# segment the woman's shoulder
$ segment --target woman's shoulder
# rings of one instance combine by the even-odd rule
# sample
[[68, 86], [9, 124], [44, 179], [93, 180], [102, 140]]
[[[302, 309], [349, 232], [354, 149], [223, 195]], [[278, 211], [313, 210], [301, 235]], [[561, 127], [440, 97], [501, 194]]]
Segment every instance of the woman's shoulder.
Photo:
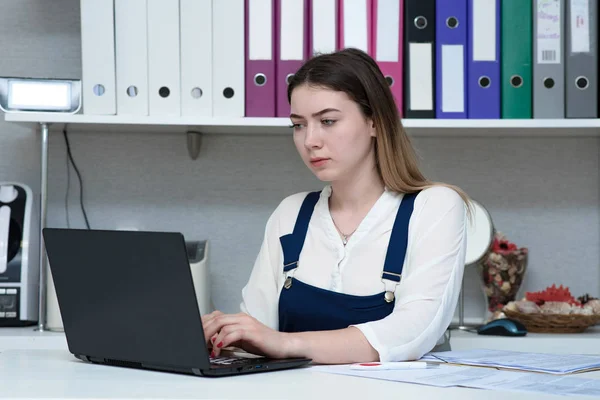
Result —
[[319, 191], [302, 191], [294, 193], [283, 198], [272, 213], [270, 219], [271, 224], [275, 224], [282, 230], [287, 230], [295, 224], [296, 219], [303, 203], [309, 194], [313, 193], [317, 196], [321, 196]]
[[426, 208], [429, 210], [436, 210], [441, 213], [444, 213], [452, 209], [456, 209], [462, 212], [466, 205], [465, 199], [458, 189], [449, 185], [439, 184], [435, 184], [421, 190], [415, 198], [415, 207]]
[[277, 206], [277, 210], [285, 212], [295, 211], [299, 211], [302, 204], [309, 194], [314, 193], [319, 197], [319, 191], [303, 191], [301, 192], [294, 193], [283, 198]]
[[418, 194], [417, 198], [428, 199], [439, 199], [442, 201], [459, 202], [464, 202], [458, 190], [450, 185], [443, 184], [437, 183], [439, 184], [434, 184], [423, 189]]

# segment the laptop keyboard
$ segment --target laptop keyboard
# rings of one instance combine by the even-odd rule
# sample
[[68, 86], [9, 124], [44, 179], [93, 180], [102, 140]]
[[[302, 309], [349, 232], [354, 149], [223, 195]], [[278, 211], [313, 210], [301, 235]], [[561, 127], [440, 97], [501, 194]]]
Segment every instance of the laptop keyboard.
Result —
[[211, 364], [220, 365], [244, 365], [256, 363], [265, 360], [262, 358], [255, 358], [233, 357], [218, 357], [211, 359]]

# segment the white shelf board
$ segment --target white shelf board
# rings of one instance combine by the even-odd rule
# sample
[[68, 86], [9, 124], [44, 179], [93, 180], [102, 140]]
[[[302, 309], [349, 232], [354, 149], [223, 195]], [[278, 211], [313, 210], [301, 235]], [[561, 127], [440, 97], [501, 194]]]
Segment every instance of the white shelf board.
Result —
[[[190, 130], [211, 134], [292, 134], [289, 118], [253, 118], [231, 117], [170, 117], [99, 115], [86, 115], [80, 114], [70, 115], [54, 113], [7, 113], [4, 118], [6, 122], [37, 124], [44, 122], [51, 124], [51, 129], [61, 129], [65, 124], [69, 124], [70, 130], [81, 131], [142, 131], [165, 132], [184, 132]], [[410, 136], [564, 136], [568, 137], [579, 136], [600, 136], [600, 119], [487, 119], [481, 120], [405, 119], [402, 122]]]

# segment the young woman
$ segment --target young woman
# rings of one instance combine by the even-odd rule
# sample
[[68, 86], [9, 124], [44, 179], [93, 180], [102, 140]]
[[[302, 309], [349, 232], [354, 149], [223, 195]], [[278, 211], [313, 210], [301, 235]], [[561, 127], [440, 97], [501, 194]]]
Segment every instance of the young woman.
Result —
[[267, 221], [263, 242], [249, 280], [242, 293], [241, 313], [229, 315], [217, 311], [203, 317], [205, 334], [213, 356], [218, 356], [223, 347], [233, 346], [271, 357], [307, 357], [318, 363], [341, 363], [415, 360], [441, 344], [455, 311], [464, 270], [468, 197], [457, 187], [428, 181], [419, 170], [413, 148], [401, 125], [395, 101], [386, 81], [373, 59], [357, 49], [346, 49], [333, 53], [316, 56], [305, 63], [288, 84], [294, 142], [303, 161], [317, 178], [328, 183], [322, 191], [293, 194], [282, 201]]

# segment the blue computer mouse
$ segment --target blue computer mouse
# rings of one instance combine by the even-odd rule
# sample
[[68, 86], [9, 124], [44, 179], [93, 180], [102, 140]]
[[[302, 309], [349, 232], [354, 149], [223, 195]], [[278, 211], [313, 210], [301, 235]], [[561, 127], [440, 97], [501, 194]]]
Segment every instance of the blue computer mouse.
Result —
[[506, 318], [501, 318], [489, 322], [481, 326], [477, 329], [477, 333], [483, 335], [511, 336], [525, 336], [527, 333], [526, 327], [518, 321], [512, 319]]

